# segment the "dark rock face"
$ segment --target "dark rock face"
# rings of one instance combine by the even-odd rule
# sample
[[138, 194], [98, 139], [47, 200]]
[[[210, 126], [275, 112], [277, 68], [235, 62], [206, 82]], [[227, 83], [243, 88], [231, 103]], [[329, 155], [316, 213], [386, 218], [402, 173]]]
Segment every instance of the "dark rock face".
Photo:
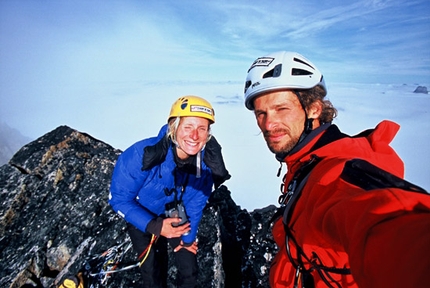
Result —
[[[61, 126], [20, 149], [6, 165], [0, 166], [0, 260], [0, 287], [56, 287], [65, 276], [78, 274], [87, 260], [113, 246], [128, 240], [125, 221], [115, 214], [108, 204], [108, 199], [110, 180], [115, 162], [121, 152], [90, 136], [65, 126]], [[277, 248], [270, 233], [270, 225], [269, 221], [276, 211], [276, 207], [272, 206], [250, 212], [242, 209], [234, 203], [226, 186], [222, 186], [213, 192], [204, 213], [199, 229], [198, 239], [199, 243], [198, 260], [199, 266], [198, 287], [268, 287], [268, 272], [271, 260], [276, 252]], [[108, 287], [139, 287], [140, 275], [136, 267], [129, 270], [116, 273], [109, 278]], [[169, 263], [168, 287], [175, 287], [175, 264]], [[136, 256], [132, 250], [125, 254], [122, 263], [136, 263]]]
[[428, 90], [426, 86], [418, 86], [414, 91], [414, 93], [419, 93], [428, 94]]

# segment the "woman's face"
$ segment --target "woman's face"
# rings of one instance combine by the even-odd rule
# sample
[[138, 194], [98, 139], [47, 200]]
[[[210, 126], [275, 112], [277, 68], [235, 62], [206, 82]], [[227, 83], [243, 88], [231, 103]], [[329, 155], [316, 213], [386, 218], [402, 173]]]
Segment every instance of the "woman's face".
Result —
[[200, 151], [202, 150], [207, 141], [209, 134], [209, 120], [204, 118], [198, 117], [193, 117], [181, 117], [179, 125], [176, 131], [176, 140], [178, 145], [177, 150], [177, 154], [180, 159], [185, 159], [192, 155], [196, 155]]

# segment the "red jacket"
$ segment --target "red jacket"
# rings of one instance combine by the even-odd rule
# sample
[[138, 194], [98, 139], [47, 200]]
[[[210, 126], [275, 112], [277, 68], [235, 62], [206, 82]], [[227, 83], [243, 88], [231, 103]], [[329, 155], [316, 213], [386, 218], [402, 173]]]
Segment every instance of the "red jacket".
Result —
[[[403, 162], [389, 145], [400, 127], [396, 123], [383, 121], [373, 130], [358, 137], [350, 137], [343, 134], [333, 125], [311, 138], [303, 148], [284, 159], [288, 169], [285, 181], [286, 187], [300, 167], [315, 155], [321, 160], [312, 170], [304, 187], [289, 216], [288, 227], [296, 243], [290, 237], [288, 243], [293, 260], [297, 263], [299, 257], [303, 261], [305, 269], [311, 269], [310, 261], [324, 266], [340, 269], [350, 269], [351, 274], [343, 275], [335, 273], [325, 274], [324, 278], [334, 287], [428, 287], [430, 280], [430, 196], [426, 194], [385, 187], [367, 188], [359, 183], [351, 183], [360, 178], [353, 175], [346, 169], [348, 161], [355, 159], [362, 159], [398, 177], [403, 178]], [[274, 224], [272, 233], [279, 247], [279, 251], [274, 260], [270, 272], [271, 287], [293, 287], [296, 269], [291, 263], [286, 251], [286, 234], [281, 217]], [[327, 287], [316, 269], [311, 272], [316, 287]], [[297, 256], [297, 247], [300, 247], [307, 258]], [[428, 163], [423, 163], [423, 169], [428, 169]]]

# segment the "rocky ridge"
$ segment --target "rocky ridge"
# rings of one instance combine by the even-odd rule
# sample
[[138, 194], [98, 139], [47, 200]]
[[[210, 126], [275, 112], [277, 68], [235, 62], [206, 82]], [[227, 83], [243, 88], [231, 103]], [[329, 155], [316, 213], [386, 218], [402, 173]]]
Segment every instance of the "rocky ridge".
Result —
[[[121, 151], [86, 134], [65, 126], [61, 126], [21, 148], [8, 163], [0, 167], [0, 260], [0, 287], [56, 287], [65, 276], [74, 275], [81, 270], [86, 260], [114, 245], [128, 241], [124, 220], [116, 215], [107, 202], [111, 175], [115, 162]], [[268, 287], [268, 272], [271, 260], [277, 249], [270, 233], [270, 220], [276, 211], [275, 205], [249, 212], [234, 203], [226, 186], [222, 186], [213, 192], [204, 213], [198, 234], [199, 244], [198, 260], [200, 269], [198, 279], [200, 287]], [[140, 275], [136, 268], [114, 274], [109, 278], [108, 287], [137, 287]], [[168, 286], [175, 287], [175, 268], [173, 264], [169, 264]], [[125, 255], [124, 262], [134, 262], [136, 256], [132, 251]]]

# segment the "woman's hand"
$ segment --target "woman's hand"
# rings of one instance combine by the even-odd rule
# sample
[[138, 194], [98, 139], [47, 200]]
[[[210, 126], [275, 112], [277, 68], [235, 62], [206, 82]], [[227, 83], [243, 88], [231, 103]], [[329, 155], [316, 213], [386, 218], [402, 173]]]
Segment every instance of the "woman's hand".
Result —
[[174, 238], [179, 237], [186, 233], [190, 231], [190, 223], [187, 223], [183, 225], [175, 227], [171, 225], [173, 224], [171, 223], [179, 223], [181, 220], [181, 218], [167, 218], [163, 220], [162, 228], [160, 234], [160, 235], [165, 237], [168, 238]]
[[184, 244], [182, 240], [181, 240], [180, 244], [174, 249], [174, 252], [176, 252], [183, 248], [194, 254], [196, 254], [198, 249], [197, 241], [195, 241], [189, 246], [184, 246]]

